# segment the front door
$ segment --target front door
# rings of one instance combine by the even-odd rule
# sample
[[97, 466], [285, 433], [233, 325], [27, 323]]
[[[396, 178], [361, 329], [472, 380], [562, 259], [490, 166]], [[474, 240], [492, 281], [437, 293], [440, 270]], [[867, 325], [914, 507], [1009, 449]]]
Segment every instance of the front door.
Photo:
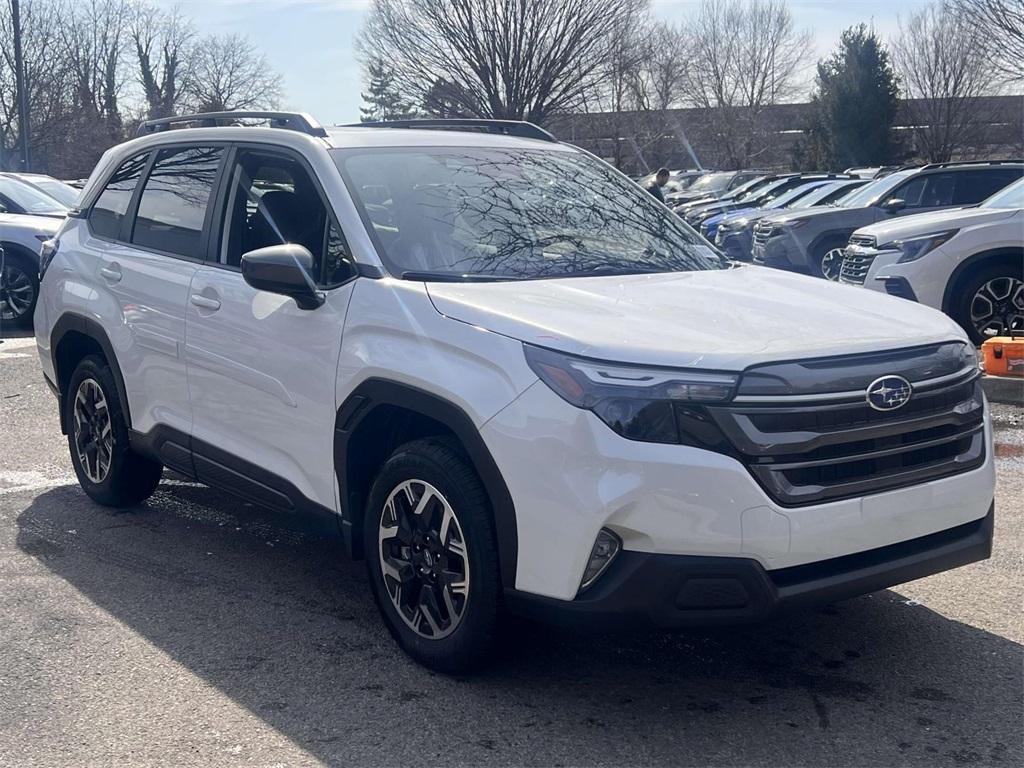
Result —
[[[336, 373], [345, 316], [355, 274], [347, 245], [311, 169], [298, 156], [261, 149], [238, 148], [231, 163], [221, 204], [222, 223], [218, 245], [210, 249], [216, 260], [198, 269], [190, 286], [186, 325], [188, 374], [193, 414], [193, 445], [197, 475], [213, 484], [226, 485], [256, 501], [274, 506], [298, 506], [308, 501], [333, 511], [337, 510], [333, 456]], [[314, 281], [325, 291], [326, 303], [314, 310], [300, 310], [293, 299], [254, 289], [243, 280], [239, 265], [244, 252], [284, 242], [302, 244], [314, 255]]]

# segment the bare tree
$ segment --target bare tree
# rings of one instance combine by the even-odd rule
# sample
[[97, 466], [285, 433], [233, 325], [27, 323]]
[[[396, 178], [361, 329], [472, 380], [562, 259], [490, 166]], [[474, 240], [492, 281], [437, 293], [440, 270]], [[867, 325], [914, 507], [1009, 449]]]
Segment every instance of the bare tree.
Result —
[[663, 22], [652, 24], [647, 33], [648, 42], [647, 49], [648, 54], [641, 63], [640, 70], [638, 100], [644, 109], [663, 111], [678, 105], [683, 95], [683, 85], [688, 66], [687, 53], [689, 42], [686, 34], [682, 29]]
[[145, 2], [135, 7], [131, 20], [129, 33], [138, 65], [137, 76], [145, 100], [147, 118], [165, 117], [174, 114], [189, 88], [194, 51], [195, 30], [190, 20], [183, 16], [178, 8], [167, 11]]
[[893, 44], [893, 57], [903, 82], [905, 106], [912, 118], [914, 133], [919, 153], [929, 162], [944, 162], [953, 158], [954, 154], [967, 154], [980, 143], [989, 120], [982, 107], [982, 98], [990, 89], [993, 81], [991, 59], [986, 39], [974, 28], [963, 29], [955, 13], [930, 5], [900, 21], [900, 32]]
[[761, 118], [766, 107], [792, 98], [801, 84], [802, 69], [808, 61], [810, 46], [810, 32], [796, 30], [791, 12], [781, 0], [704, 0], [691, 24], [688, 51], [689, 65], [683, 79], [686, 96], [694, 106], [704, 108], [720, 137], [723, 156], [717, 159], [724, 167], [747, 167], [769, 144], [771, 135]]
[[199, 111], [221, 111], [271, 108], [279, 104], [281, 93], [281, 77], [271, 69], [266, 58], [247, 37], [235, 34], [209, 36], [201, 40], [195, 49], [192, 74], [187, 88], [189, 103]]
[[[70, 90], [66, 84], [71, 80], [65, 59], [60, 53], [60, 42], [58, 32], [63, 22], [63, 8], [54, 0], [33, 0], [21, 4], [21, 21], [25, 66], [25, 81], [30, 113], [32, 117], [29, 132], [31, 153], [34, 158], [45, 160], [51, 153], [51, 145], [60, 140], [65, 132], [57, 128], [57, 123], [71, 111]], [[0, 3], [0, 168], [9, 168], [7, 150], [19, 142], [14, 68], [12, 28], [9, 3]]]
[[995, 69], [1005, 81], [1016, 83], [1018, 89], [1024, 81], [1024, 0], [946, 0], [946, 7], [958, 17], [962, 24], [987, 41], [992, 50]]
[[369, 15], [360, 37], [360, 52], [364, 58], [382, 50], [389, 53], [399, 91], [422, 103], [429, 112], [490, 118], [521, 119], [542, 123], [551, 115], [580, 107], [587, 95], [598, 89], [617, 32], [647, 8], [647, 0], [395, 0], [373, 0]]

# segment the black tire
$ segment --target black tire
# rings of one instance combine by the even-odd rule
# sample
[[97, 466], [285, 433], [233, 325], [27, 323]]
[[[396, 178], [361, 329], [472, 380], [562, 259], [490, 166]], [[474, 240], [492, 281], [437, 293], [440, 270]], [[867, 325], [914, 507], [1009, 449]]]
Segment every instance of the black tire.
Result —
[[[105, 360], [99, 356], [91, 355], [83, 358], [72, 373], [64, 402], [69, 448], [74, 469], [82, 488], [93, 501], [108, 507], [126, 507], [135, 505], [147, 499], [156, 489], [162, 474], [162, 465], [137, 453], [130, 447], [128, 430], [113, 373]], [[112, 439], [107, 470], [98, 482], [89, 476], [91, 472], [99, 477], [100, 473], [84, 466], [79, 453], [78, 441], [85, 428], [76, 428], [76, 400], [85, 382], [96, 383], [105, 401]], [[91, 390], [91, 384], [86, 384], [86, 391]]]
[[[1019, 259], [992, 264], [973, 271], [959, 281], [954, 291], [950, 305], [950, 315], [964, 329], [975, 344], [979, 345], [994, 334], [984, 334], [972, 318], [972, 306], [979, 291], [993, 281], [1007, 281], [1007, 286], [1014, 285], [1013, 295], [1019, 291], [1024, 280], [1024, 263]], [[1013, 323], [1013, 317], [1018, 314], [1012, 308], [1004, 305], [1005, 311], [998, 313], [1005, 327], [1004, 333], [1010, 331], [1024, 332], [1019, 322]], [[1019, 315], [1024, 315], [1024, 307], [1020, 307]], [[1019, 300], [1024, 303], [1024, 295]], [[1011, 294], [1010, 301], [1014, 298]]]
[[[428, 438], [410, 442], [396, 449], [378, 472], [370, 492], [365, 518], [364, 541], [368, 574], [373, 594], [389, 631], [405, 652], [424, 666], [448, 674], [464, 673], [479, 668], [493, 653], [501, 611], [501, 592], [496, 539], [489, 500], [482, 483], [458, 445], [442, 438]], [[378, 538], [388, 499], [408, 481], [428, 483], [443, 495], [455, 515], [465, 548], [468, 571], [468, 590], [459, 620], [445, 637], [427, 638], [409, 626], [399, 612], [386, 583], [380, 553], [383, 546]], [[413, 589], [425, 589], [414, 584]]]
[[[39, 293], [38, 268], [27, 258], [14, 252], [8, 248], [4, 257], [4, 273], [0, 277], [0, 322], [19, 327], [25, 327], [31, 325]], [[9, 297], [7, 292], [12, 289], [18, 291], [17, 302], [13, 296]], [[28, 295], [27, 304], [24, 302]]]

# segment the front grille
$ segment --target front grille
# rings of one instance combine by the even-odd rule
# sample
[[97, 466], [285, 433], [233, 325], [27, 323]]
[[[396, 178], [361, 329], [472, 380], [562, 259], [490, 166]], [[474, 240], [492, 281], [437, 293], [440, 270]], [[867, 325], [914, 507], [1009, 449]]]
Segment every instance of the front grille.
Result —
[[976, 468], [984, 461], [983, 399], [977, 373], [970, 371], [950, 382], [920, 383], [908, 403], [898, 410], [883, 412], [872, 409], [862, 397], [840, 396], [833, 400], [794, 396], [707, 409], [741, 461], [771, 497], [783, 506], [797, 506], [870, 494], [932, 480]]
[[845, 253], [840, 273], [840, 281], [847, 283], [863, 285], [877, 254], [873, 252], [854, 251], [848, 248]]
[[855, 233], [850, 237], [849, 244], [852, 245], [856, 245], [868, 248], [876, 248], [876, 237], [869, 235], [859, 235]]
[[764, 246], [767, 242], [771, 235], [773, 224], [762, 222], [755, 225], [754, 236], [754, 245]]

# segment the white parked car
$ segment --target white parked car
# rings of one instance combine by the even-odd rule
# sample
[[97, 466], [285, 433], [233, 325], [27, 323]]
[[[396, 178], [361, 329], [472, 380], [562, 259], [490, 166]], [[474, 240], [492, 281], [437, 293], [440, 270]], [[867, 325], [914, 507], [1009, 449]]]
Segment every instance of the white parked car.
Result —
[[961, 325], [976, 344], [989, 337], [1024, 332], [1024, 179], [999, 192], [977, 206], [916, 215], [882, 222], [854, 231], [846, 250], [840, 277], [842, 282], [861, 285], [943, 310]]
[[761, 620], [782, 611], [861, 594], [990, 556], [994, 483], [992, 435], [973, 349], [957, 324], [931, 308], [782, 271], [728, 266], [693, 230], [620, 172], [529, 124], [494, 121], [432, 121], [324, 129], [306, 115], [242, 112], [227, 117], [269, 118], [275, 127], [167, 127], [216, 119], [190, 116], [146, 123], [143, 136], [106, 152], [59, 235], [45, 247], [35, 335], [45, 376], [57, 397], [74, 469], [85, 492], [101, 505], [131, 505], [155, 492], [164, 466], [263, 506], [326, 521], [354, 556], [366, 558], [370, 586], [389, 631], [411, 656], [441, 671], [467, 669], [487, 656], [504, 610], [587, 624], [675, 627]]

